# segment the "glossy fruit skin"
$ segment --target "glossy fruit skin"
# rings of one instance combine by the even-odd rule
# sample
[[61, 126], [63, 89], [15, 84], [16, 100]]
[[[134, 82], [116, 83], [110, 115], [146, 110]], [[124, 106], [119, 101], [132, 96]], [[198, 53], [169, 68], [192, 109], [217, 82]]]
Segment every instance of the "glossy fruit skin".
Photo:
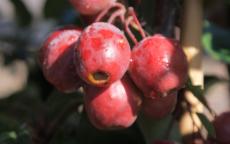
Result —
[[88, 85], [86, 87], [86, 94], [84, 98], [85, 104], [85, 108], [90, 121], [96, 128], [101, 129], [109, 130], [127, 128], [133, 124], [137, 117], [137, 114], [140, 108], [141, 104], [141, 100], [139, 91], [136, 88], [127, 76], [121, 80], [119, 80], [110, 85], [109, 87], [105, 88], [99, 88]]
[[[75, 58], [76, 70], [79, 75], [83, 80], [89, 84], [96, 86], [101, 87], [107, 86], [116, 81], [122, 78], [128, 68], [131, 56], [131, 52], [129, 44], [126, 38], [122, 32], [117, 28], [111, 24], [102, 22], [97, 22], [89, 26], [83, 31], [75, 48]], [[93, 74], [98, 72], [105, 74], [108, 76], [107, 80], [102, 82], [100, 81], [96, 81], [93, 77], [92, 79]]]
[[151, 98], [146, 98], [148, 97], [143, 98], [143, 102], [142, 109], [143, 113], [148, 117], [154, 119], [161, 119], [165, 117], [173, 111], [176, 105], [177, 101], [177, 92], [174, 92], [164, 97], [155, 96], [157, 97], [153, 99]]
[[166, 95], [172, 91], [179, 89], [184, 85], [187, 80], [188, 76], [188, 63], [185, 55], [182, 49], [177, 41], [173, 39], [167, 38], [159, 34], [155, 35], [144, 39], [133, 48], [131, 56], [132, 61], [131, 61], [129, 69], [129, 73], [135, 83], [139, 89], [143, 91], [145, 97], [149, 97], [153, 98], [157, 95], [161, 96]]
[[39, 52], [39, 59], [42, 70], [45, 77], [52, 85], [60, 91], [65, 93], [72, 92], [79, 88], [81, 84], [81, 80], [78, 76], [75, 70], [75, 67], [73, 61], [74, 44], [78, 39], [81, 33], [80, 29], [73, 26], [66, 26], [57, 30], [56, 30], [49, 35], [43, 44], [43, 45]]
[[114, 3], [117, 0], [69, 0], [70, 2], [79, 13], [85, 15], [93, 15], [97, 14]]
[[230, 112], [226, 112], [224, 113], [223, 113], [215, 118], [213, 122], [214, 127], [216, 132], [216, 137], [217, 141], [221, 144], [230, 144]]

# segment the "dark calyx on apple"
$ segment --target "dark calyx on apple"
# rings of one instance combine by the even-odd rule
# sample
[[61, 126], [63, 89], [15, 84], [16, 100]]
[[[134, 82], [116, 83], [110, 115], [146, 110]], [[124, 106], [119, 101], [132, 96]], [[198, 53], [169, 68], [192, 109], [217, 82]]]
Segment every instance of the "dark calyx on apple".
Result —
[[102, 22], [97, 22], [90, 25], [83, 31], [75, 48], [75, 58], [76, 70], [79, 75], [83, 80], [89, 84], [100, 87], [108, 86], [114, 82], [122, 78], [128, 68], [130, 60], [131, 55], [131, 51], [129, 43], [124, 35], [118, 28], [111, 24]]

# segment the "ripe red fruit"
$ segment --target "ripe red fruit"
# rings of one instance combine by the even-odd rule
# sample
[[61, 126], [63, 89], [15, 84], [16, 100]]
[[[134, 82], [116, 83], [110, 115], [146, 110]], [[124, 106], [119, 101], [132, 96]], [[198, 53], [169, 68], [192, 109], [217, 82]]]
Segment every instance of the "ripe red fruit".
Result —
[[122, 78], [128, 68], [131, 55], [131, 52], [129, 44], [126, 38], [122, 32], [117, 28], [111, 24], [101, 22], [97, 22], [87, 27], [82, 33], [80, 37], [77, 45], [75, 49], [76, 69], [81, 78], [88, 83], [95, 86], [107, 86], [116, 81]]
[[72, 92], [80, 87], [81, 80], [80, 79], [77, 75], [75, 71], [75, 69], [73, 61], [73, 55], [74, 49], [73, 44], [77, 41], [79, 37], [81, 32], [82, 31], [75, 27], [65, 27], [55, 31], [50, 34], [44, 43], [41, 49], [40, 48], [39, 58], [43, 73], [46, 79], [60, 91], [65, 92]]
[[145, 115], [151, 118], [156, 119], [160, 119], [166, 116], [171, 113], [174, 109], [176, 105], [177, 101], [177, 92], [174, 92], [164, 97], [155, 96], [157, 97], [153, 99], [145, 97], [143, 100], [143, 102], [142, 109]]
[[91, 122], [96, 128], [101, 129], [113, 129], [126, 128], [132, 125], [136, 119], [138, 111], [140, 108], [141, 103], [140, 94], [136, 88], [132, 83], [128, 77], [126, 77], [121, 80], [119, 80], [110, 85], [109, 87], [105, 88], [99, 88], [88, 85], [86, 88], [86, 94], [84, 98], [85, 102], [85, 108], [89, 118]]
[[132, 78], [135, 83], [143, 92], [146, 97], [150, 97], [152, 98], [157, 95], [159, 96], [166, 95], [172, 91], [179, 89], [184, 85], [187, 79], [188, 65], [185, 54], [184, 53], [178, 42], [172, 39], [163, 36], [159, 34], [144, 39], [138, 44], [134, 48], [132, 52], [132, 61], [130, 64], [129, 72]]
[[224, 113], [220, 114], [222, 115], [217, 116], [213, 122], [216, 134], [216, 138], [219, 143], [222, 144], [230, 144], [230, 112], [226, 112]]
[[113, 4], [116, 0], [69, 0], [70, 2], [78, 12], [84, 15], [93, 15], [97, 14], [101, 11]]

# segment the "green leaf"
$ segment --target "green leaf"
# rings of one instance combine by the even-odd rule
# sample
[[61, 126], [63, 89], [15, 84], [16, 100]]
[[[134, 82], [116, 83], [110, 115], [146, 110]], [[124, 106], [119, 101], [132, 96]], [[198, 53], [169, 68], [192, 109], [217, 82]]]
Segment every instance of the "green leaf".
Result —
[[199, 85], [193, 85], [190, 79], [187, 84], [187, 89], [192, 92], [194, 96], [196, 96], [198, 100], [200, 100], [205, 106], [206, 104], [206, 102], [203, 96], [203, 90], [201, 86]]
[[205, 107], [212, 113], [213, 113], [212, 109], [211, 109], [207, 103], [207, 102], [204, 96], [204, 91], [200, 85], [193, 85], [190, 79], [187, 84], [187, 88], [186, 86], [187, 90], [189, 90], [191, 93], [192, 91], [192, 93]]
[[200, 85], [194, 85], [196, 86], [192, 85], [188, 87], [191, 92], [202, 102], [203, 102], [204, 104], [205, 100], [203, 96], [203, 90]]
[[17, 143], [22, 144], [27, 144], [31, 143], [30, 140], [29, 134], [27, 129], [24, 128], [26, 127], [20, 127], [16, 128], [14, 130], [10, 130], [6, 131], [0, 133], [0, 143], [3, 144], [8, 144], [8, 143], [12, 144], [16, 143], [15, 144]]
[[219, 27], [207, 21], [204, 22], [202, 41], [202, 44], [206, 52], [215, 59], [223, 61], [227, 63], [230, 63], [230, 45], [229, 40], [230, 34], [230, 30], [227, 30]]
[[12, 132], [4, 132], [0, 134], [0, 143], [4, 143], [10, 140], [16, 140], [17, 136], [16, 132], [14, 131], [10, 131]]
[[209, 136], [212, 136], [210, 137], [215, 138], [216, 137], [215, 130], [213, 125], [204, 114], [200, 113], [197, 113], [197, 115], [205, 128], [207, 131]]
[[21, 0], [10, 0], [12, 3], [15, 9], [16, 12], [16, 16], [18, 17], [16, 17], [19, 24], [19, 25], [24, 26], [29, 25], [31, 23], [32, 17], [30, 13], [24, 4]]
[[[137, 121], [137, 122], [145, 140], [147, 144], [151, 144], [153, 141], [153, 140], [164, 139], [168, 139], [180, 142], [182, 138], [181, 139], [181, 135], [179, 131], [179, 127], [177, 122], [175, 121], [173, 121], [173, 126], [169, 129], [172, 120], [174, 119], [172, 115], [169, 115], [165, 117], [162, 119], [152, 119], [147, 117], [142, 113], [140, 113], [138, 118]], [[166, 133], [170, 130], [169, 135]]]

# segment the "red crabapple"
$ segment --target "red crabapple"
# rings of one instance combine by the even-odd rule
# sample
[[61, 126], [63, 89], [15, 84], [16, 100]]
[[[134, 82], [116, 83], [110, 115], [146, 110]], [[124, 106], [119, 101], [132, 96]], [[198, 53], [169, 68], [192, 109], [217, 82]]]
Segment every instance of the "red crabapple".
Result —
[[75, 51], [76, 69], [80, 77], [89, 84], [96, 86], [107, 86], [116, 81], [122, 78], [128, 68], [131, 56], [131, 52], [129, 44], [126, 38], [122, 32], [117, 28], [111, 24], [101, 22], [97, 22], [87, 27], [82, 33], [76, 46]]
[[95, 15], [97, 14], [106, 8], [112, 5], [116, 0], [69, 0], [70, 2], [79, 13], [85, 15]]
[[88, 85], [86, 87], [86, 94], [84, 98], [85, 102], [85, 108], [89, 118], [91, 122], [96, 128], [101, 129], [113, 129], [126, 128], [132, 125], [136, 119], [137, 118], [137, 114], [140, 108], [141, 103], [140, 94], [139, 92], [133, 84], [128, 77], [125, 77], [121, 80], [119, 80], [113, 83], [108, 87], [103, 87], [101, 88], [95, 87]]
[[159, 34], [153, 35], [155, 36], [148, 37], [144, 39], [135, 46], [132, 52], [131, 57], [132, 61], [131, 61], [129, 69], [129, 73], [135, 83], [143, 92], [145, 97], [150, 97], [152, 98], [157, 95], [162, 96], [166, 95], [172, 91], [179, 89], [184, 85], [187, 79], [188, 65], [186, 57], [183, 51], [178, 42], [172, 39], [163, 36]]
[[150, 118], [156, 119], [160, 119], [166, 116], [171, 113], [174, 109], [176, 105], [177, 101], [177, 92], [174, 92], [164, 97], [155, 96], [157, 97], [153, 99], [145, 97], [143, 98], [143, 102], [142, 109], [144, 114]]
[[219, 143], [222, 144], [230, 144], [230, 112], [227, 112], [223, 113], [215, 118], [213, 122], [216, 134], [216, 138]]
[[80, 79], [77, 75], [75, 69], [74, 63], [73, 62], [73, 58], [74, 46], [73, 46], [80, 36], [81, 30], [75, 27], [65, 27], [55, 31], [50, 34], [44, 43], [41, 49], [40, 48], [39, 58], [43, 73], [46, 79], [60, 91], [65, 92], [72, 92], [80, 87], [81, 80]]

